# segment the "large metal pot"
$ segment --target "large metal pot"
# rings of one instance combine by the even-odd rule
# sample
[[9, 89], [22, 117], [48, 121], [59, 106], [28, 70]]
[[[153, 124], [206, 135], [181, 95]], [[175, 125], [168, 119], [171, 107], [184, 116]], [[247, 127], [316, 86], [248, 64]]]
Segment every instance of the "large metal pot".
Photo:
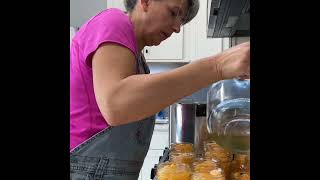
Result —
[[208, 131], [207, 133], [206, 114], [206, 104], [194, 102], [195, 103], [185, 102], [179, 102], [170, 106], [169, 117], [169, 140], [170, 144], [181, 143], [193, 143], [195, 151], [197, 155], [201, 154], [203, 151], [203, 141], [207, 139]]

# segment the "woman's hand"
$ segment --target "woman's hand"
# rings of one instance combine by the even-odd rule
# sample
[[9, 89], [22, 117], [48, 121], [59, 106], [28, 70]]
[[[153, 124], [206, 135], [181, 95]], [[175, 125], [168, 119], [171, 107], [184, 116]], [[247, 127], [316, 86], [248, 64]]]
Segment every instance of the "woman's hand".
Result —
[[216, 61], [216, 67], [218, 74], [221, 78], [222, 79], [227, 79], [238, 78], [245, 79], [250, 78], [250, 42], [246, 42], [241, 44], [240, 44], [226, 50], [220, 54], [219, 53], [216, 57], [215, 55]]

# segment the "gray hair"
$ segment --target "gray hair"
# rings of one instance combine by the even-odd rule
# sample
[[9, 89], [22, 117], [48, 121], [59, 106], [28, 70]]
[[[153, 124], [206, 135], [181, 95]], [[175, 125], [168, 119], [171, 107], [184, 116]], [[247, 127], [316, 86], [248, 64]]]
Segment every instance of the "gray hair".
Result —
[[[196, 16], [199, 9], [199, 0], [187, 0], [188, 2], [188, 7], [185, 19], [185, 23], [184, 21], [183, 24], [187, 24], [189, 22]], [[128, 12], [132, 12], [134, 10], [137, 0], [124, 0], [125, 7]]]

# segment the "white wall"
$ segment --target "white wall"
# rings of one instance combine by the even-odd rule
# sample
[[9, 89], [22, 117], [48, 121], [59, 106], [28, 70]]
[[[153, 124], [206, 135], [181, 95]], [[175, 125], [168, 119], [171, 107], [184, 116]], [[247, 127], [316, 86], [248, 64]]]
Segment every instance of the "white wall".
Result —
[[70, 26], [76, 27], [80, 27], [83, 24], [89, 19], [93, 16], [95, 15], [102, 10], [106, 8], [107, 8], [107, 0], [70, 0]]

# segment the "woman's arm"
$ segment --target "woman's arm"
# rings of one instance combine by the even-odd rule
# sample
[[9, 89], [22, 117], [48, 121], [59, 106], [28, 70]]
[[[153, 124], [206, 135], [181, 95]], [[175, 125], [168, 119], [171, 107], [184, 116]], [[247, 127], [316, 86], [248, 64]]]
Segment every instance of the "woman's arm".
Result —
[[[170, 105], [180, 99], [193, 93], [200, 89], [205, 87], [214, 82], [227, 78], [238, 76], [244, 73], [250, 58], [243, 54], [250, 54], [250, 48], [243, 48], [242, 53], [238, 50], [235, 51], [236, 54], [226, 52], [210, 57], [202, 59], [173, 70], [156, 74], [143, 74], [135, 75], [136, 71], [136, 61], [132, 52], [126, 48], [115, 44], [105, 44], [96, 51], [93, 57], [93, 80], [95, 93], [98, 105], [104, 117], [110, 125], [115, 126], [132, 122], [137, 121], [153, 114]], [[242, 56], [242, 61], [234, 59], [234, 55]]]

